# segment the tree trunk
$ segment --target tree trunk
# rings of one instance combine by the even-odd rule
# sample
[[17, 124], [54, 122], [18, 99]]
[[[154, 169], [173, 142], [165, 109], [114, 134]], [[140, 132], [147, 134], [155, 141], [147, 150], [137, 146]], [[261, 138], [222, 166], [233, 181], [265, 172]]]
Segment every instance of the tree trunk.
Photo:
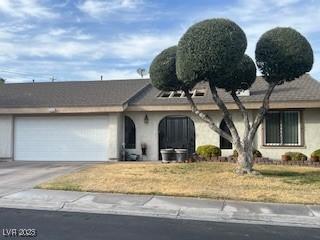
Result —
[[248, 145], [243, 148], [245, 149], [239, 149], [237, 150], [238, 154], [238, 165], [236, 171], [236, 173], [241, 174], [239, 175], [250, 174], [256, 173], [253, 170], [253, 157], [252, 146], [250, 144], [246, 144]]
[[188, 100], [191, 105], [191, 110], [202, 120], [208, 124], [211, 129], [232, 143], [238, 153], [238, 165], [236, 171], [236, 173], [243, 175], [246, 174], [250, 174], [259, 175], [259, 173], [253, 170], [254, 159], [253, 158], [253, 145], [254, 137], [256, 133], [258, 128], [261, 124], [269, 108], [269, 100], [272, 93], [277, 84], [278, 83], [270, 83], [264, 97], [262, 106], [251, 125], [249, 119], [247, 110], [236, 94], [236, 91], [231, 92], [231, 95], [240, 110], [242, 114], [245, 125], [245, 129], [242, 140], [241, 139], [233, 121], [232, 121], [230, 113], [225, 104], [220, 97], [215, 86], [212, 81], [209, 81], [211, 91], [213, 100], [222, 112], [223, 113], [223, 117], [232, 135], [220, 129], [214, 122], [209, 115], [199, 110], [194, 102], [190, 93], [188, 89], [183, 89]]

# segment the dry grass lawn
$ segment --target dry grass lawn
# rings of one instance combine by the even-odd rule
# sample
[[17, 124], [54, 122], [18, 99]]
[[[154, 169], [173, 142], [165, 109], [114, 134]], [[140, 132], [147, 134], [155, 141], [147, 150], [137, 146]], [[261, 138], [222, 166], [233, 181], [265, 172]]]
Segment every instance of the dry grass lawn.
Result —
[[262, 173], [262, 176], [238, 176], [233, 173], [235, 165], [228, 163], [204, 163], [179, 164], [135, 163], [98, 164], [74, 173], [63, 176], [38, 186], [40, 188], [50, 189], [122, 193], [147, 194], [200, 197], [218, 199], [226, 199], [256, 201], [271, 202], [320, 204], [320, 169], [304, 167], [265, 165], [255, 165], [256, 169]]

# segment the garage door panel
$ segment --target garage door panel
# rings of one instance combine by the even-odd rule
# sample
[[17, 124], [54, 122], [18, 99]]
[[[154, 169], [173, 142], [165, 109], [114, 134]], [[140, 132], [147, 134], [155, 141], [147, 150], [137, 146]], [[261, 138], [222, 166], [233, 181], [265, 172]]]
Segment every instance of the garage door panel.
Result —
[[78, 116], [76, 117], [17, 117], [15, 120], [15, 160], [46, 161], [104, 161], [108, 159], [107, 152], [107, 127], [108, 122], [106, 116], [98, 116], [82, 117]]

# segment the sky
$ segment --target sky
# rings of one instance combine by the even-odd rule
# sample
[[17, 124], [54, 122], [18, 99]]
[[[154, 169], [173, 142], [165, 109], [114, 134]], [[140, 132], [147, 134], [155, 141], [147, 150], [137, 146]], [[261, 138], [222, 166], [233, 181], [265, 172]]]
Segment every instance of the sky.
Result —
[[148, 69], [153, 58], [164, 49], [177, 44], [183, 33], [193, 24], [204, 19], [224, 17], [234, 21], [246, 32], [248, 43], [247, 54], [254, 58], [255, 45], [259, 38], [265, 31], [278, 26], [294, 28], [307, 37], [313, 47], [315, 60], [311, 75], [320, 81], [320, 0], [226, 0], [222, 1], [214, 0], [147, 0], [0, 0], [0, 76], [10, 82], [50, 81], [52, 77], [58, 81], [81, 80], [98, 80], [102, 74], [103, 79], [117, 79], [138, 78], [137, 69], [142, 68]]

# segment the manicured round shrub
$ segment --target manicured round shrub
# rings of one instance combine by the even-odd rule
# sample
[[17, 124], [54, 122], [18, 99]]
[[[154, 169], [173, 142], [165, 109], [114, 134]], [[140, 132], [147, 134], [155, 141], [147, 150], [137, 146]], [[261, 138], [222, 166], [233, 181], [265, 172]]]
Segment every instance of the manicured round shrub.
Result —
[[216, 86], [227, 85], [222, 81], [226, 81], [234, 69], [242, 59], [247, 46], [247, 42], [245, 34], [241, 28], [235, 23], [226, 19], [211, 19], [209, 20], [202, 21], [190, 27], [180, 40], [178, 44], [176, 66], [178, 79], [184, 82], [189, 86], [192, 86], [198, 82], [203, 80], [210, 81]]
[[232, 157], [233, 156], [235, 158], [239, 157], [238, 156], [238, 154], [237, 150], [234, 150], [233, 153]]
[[229, 77], [224, 81], [217, 82], [216, 86], [224, 89], [227, 91], [246, 90], [250, 88], [255, 81], [256, 79], [256, 66], [254, 62], [249, 56], [245, 54], [240, 62], [237, 66], [232, 73], [232, 76]]
[[290, 160], [297, 161], [307, 160], [307, 156], [300, 152], [287, 152], [283, 155], [289, 156], [290, 158]]
[[[262, 153], [258, 150], [257, 149], [253, 149], [252, 153], [254, 158], [261, 158], [262, 157]], [[234, 150], [233, 153], [233, 157], [236, 158], [238, 157], [238, 153], [237, 150]]]
[[160, 90], [169, 91], [173, 90], [172, 91], [181, 89], [182, 83], [177, 79], [176, 72], [176, 58], [177, 46], [173, 46], [163, 51], [152, 61], [149, 72], [150, 72], [150, 76], [153, 86], [154, 86]]
[[262, 156], [261, 152], [258, 150], [254, 149], [253, 152], [254, 159], [255, 158], [261, 158]]
[[197, 147], [197, 148], [196, 152], [199, 156], [207, 158], [221, 156], [221, 152], [220, 148], [217, 147], [213, 145], [204, 145]]
[[316, 150], [311, 154], [311, 157], [318, 157], [320, 160], [320, 149]]
[[256, 62], [266, 81], [271, 82], [282, 83], [282, 81], [291, 81], [309, 71], [312, 69], [314, 59], [313, 55], [313, 51], [311, 46], [307, 39], [294, 29], [290, 28], [279, 28], [279, 27], [268, 31], [262, 35], [257, 44], [255, 52]]

